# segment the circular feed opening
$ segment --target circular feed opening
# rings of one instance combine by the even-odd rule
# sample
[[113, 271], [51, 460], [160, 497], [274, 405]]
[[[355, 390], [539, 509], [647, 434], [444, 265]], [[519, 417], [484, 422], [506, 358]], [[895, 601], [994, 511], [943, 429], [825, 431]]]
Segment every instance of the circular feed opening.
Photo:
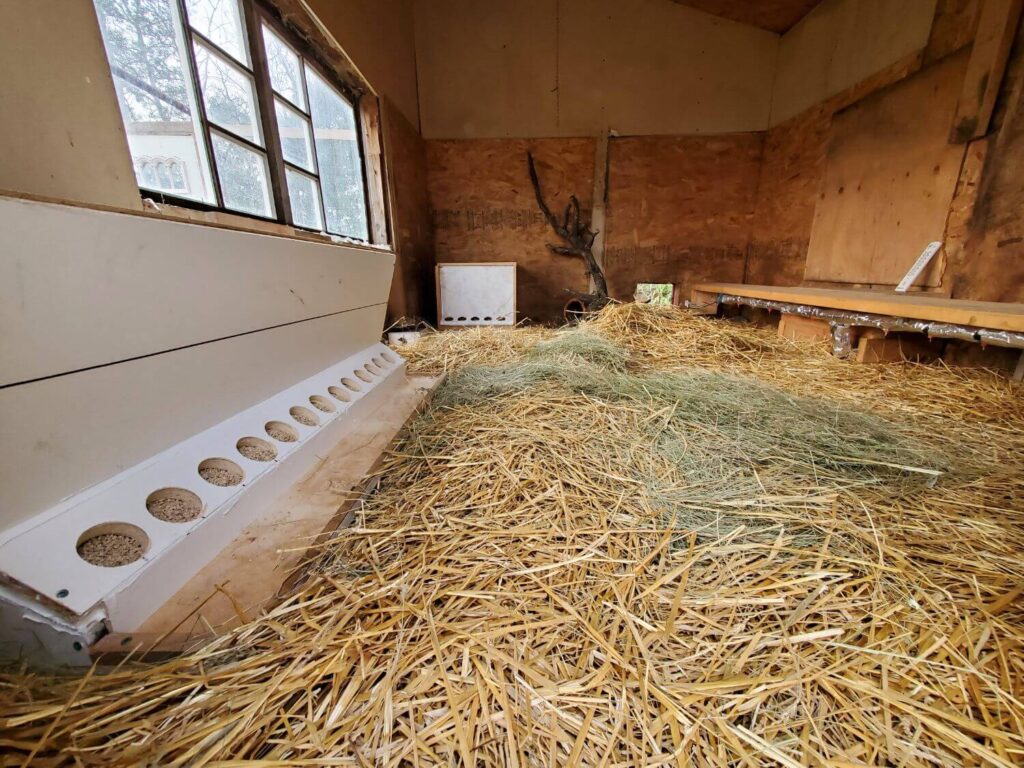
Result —
[[390, 365], [380, 357], [372, 357], [372, 363], [380, 369], [384, 369]]
[[372, 362], [365, 364], [364, 368], [372, 375], [375, 376], [379, 376], [382, 372], [381, 368]]
[[351, 379], [346, 377], [339, 380], [344, 387], [353, 392], [361, 392], [361, 386]]
[[319, 419], [314, 412], [307, 408], [300, 406], [292, 406], [289, 411], [291, 417], [301, 424], [312, 427], [319, 425]]
[[146, 508], [151, 515], [161, 521], [175, 523], [182, 523], [196, 519], [201, 515], [203, 506], [200, 497], [191, 491], [180, 488], [164, 488], [153, 492], [146, 498]]
[[372, 383], [372, 378], [369, 373], [362, 369], [358, 369], [354, 371], [354, 374], [357, 378], [366, 383]]
[[270, 437], [280, 442], [297, 442], [299, 438], [298, 432], [292, 426], [280, 421], [270, 421], [265, 426], [265, 430]]
[[328, 390], [331, 396], [342, 402], [351, 402], [351, 396], [341, 388], [332, 386], [328, 388]]
[[395, 357], [389, 352], [381, 352], [381, 356], [386, 362], [391, 363], [395, 362]]
[[310, 403], [319, 410], [327, 413], [334, 412], [336, 409], [329, 399], [320, 395], [314, 395], [309, 398]]
[[126, 523], [108, 522], [91, 527], [81, 534], [76, 544], [77, 553], [84, 560], [93, 565], [105, 567], [116, 567], [126, 565], [141, 559], [149, 547], [149, 539], [145, 532], [137, 526]]
[[273, 461], [277, 456], [277, 449], [269, 442], [260, 438], [249, 436], [240, 439], [236, 444], [236, 448], [242, 456], [253, 461], [266, 462]]
[[224, 487], [240, 485], [244, 478], [244, 472], [235, 462], [222, 458], [211, 458], [203, 461], [199, 464], [198, 473], [207, 482], [214, 485]]

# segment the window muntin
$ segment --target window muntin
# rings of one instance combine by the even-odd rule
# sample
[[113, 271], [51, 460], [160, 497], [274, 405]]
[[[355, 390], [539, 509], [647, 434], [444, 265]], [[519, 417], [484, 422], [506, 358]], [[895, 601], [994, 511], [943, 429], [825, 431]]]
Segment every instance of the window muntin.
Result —
[[[251, 0], [95, 0], [140, 187], [187, 200], [353, 238], [369, 241], [367, 199], [358, 120], [353, 104], [307, 59]], [[145, 158], [174, 158], [174, 162], [145, 162]], [[260, 29], [258, 42], [246, 32]]]

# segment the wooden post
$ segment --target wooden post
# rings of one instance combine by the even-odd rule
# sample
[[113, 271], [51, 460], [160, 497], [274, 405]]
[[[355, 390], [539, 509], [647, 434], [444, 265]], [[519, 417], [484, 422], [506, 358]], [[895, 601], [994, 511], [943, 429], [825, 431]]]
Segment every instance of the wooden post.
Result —
[[1015, 38], [1023, 0], [983, 0], [978, 26], [950, 136], [950, 143], [964, 143], [986, 134], [1005, 70], [1011, 47]]
[[370, 93], [360, 97], [359, 105], [366, 180], [369, 209], [369, 219], [370, 241], [375, 244], [388, 244], [388, 226], [383, 159], [383, 136], [381, 128], [380, 107], [378, 98]]
[[[595, 148], [593, 205], [591, 216], [591, 229], [597, 233], [591, 249], [597, 265], [605, 272], [605, 265], [604, 258], [605, 250], [606, 208], [608, 184], [608, 161], [609, 139], [608, 132], [604, 132], [597, 138]], [[593, 293], [596, 289], [595, 281], [591, 275], [588, 291]]]

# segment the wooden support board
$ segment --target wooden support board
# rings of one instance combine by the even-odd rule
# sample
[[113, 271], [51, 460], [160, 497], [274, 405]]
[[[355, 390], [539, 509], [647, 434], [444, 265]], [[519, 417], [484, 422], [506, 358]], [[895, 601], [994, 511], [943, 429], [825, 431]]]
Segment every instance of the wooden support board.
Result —
[[[895, 286], [929, 242], [943, 240], [947, 216], [964, 156], [965, 146], [947, 143], [968, 60], [967, 51], [947, 58], [863, 100], [833, 118], [824, 176], [811, 230], [804, 280]], [[919, 286], [938, 286], [942, 272], [942, 258], [937, 259], [920, 275]]]
[[963, 143], [986, 134], [1003, 78], [1011, 47], [1016, 34], [1021, 13], [1022, 0], [983, 0], [982, 9], [967, 71], [963, 83], [949, 140], [955, 143]]
[[864, 290], [785, 287], [723, 283], [703, 283], [697, 285], [693, 293], [695, 302], [705, 303], [712, 297], [722, 294], [855, 312], [861, 312], [998, 330], [1024, 332], [1024, 304], [950, 299], [935, 296], [886, 293]]
[[789, 340], [801, 342], [832, 340], [832, 331], [830, 323], [822, 319], [804, 317], [793, 314], [782, 314], [778, 328], [778, 335]]

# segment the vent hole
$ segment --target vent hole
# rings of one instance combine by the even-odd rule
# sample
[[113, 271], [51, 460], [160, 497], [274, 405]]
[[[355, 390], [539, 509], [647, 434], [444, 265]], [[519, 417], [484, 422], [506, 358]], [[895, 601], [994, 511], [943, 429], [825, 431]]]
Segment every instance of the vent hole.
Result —
[[202, 512], [202, 502], [199, 496], [189, 490], [180, 488], [164, 488], [153, 492], [146, 498], [146, 509], [155, 518], [164, 522], [177, 523], [187, 522], [198, 518]]
[[320, 395], [314, 395], [309, 398], [310, 403], [319, 410], [328, 413], [333, 412], [337, 409], [327, 398]]
[[77, 553], [84, 560], [93, 565], [105, 567], [117, 567], [129, 564], [142, 558], [149, 546], [149, 539], [145, 532], [137, 526], [125, 523], [108, 522], [88, 528], [79, 538], [76, 544]]
[[274, 460], [277, 456], [277, 449], [269, 442], [260, 438], [254, 437], [243, 437], [237, 442], [236, 447], [240, 454], [246, 458], [254, 461], [263, 462], [269, 462]]
[[299, 438], [298, 432], [292, 427], [284, 422], [276, 421], [270, 421], [265, 426], [265, 430], [270, 437], [280, 442], [297, 442]]
[[301, 424], [312, 427], [319, 425], [319, 418], [310, 409], [300, 406], [292, 406], [289, 411], [291, 417]]
[[199, 464], [198, 473], [205, 481], [213, 485], [224, 487], [240, 485], [244, 478], [244, 472], [235, 462], [222, 458], [209, 458]]

